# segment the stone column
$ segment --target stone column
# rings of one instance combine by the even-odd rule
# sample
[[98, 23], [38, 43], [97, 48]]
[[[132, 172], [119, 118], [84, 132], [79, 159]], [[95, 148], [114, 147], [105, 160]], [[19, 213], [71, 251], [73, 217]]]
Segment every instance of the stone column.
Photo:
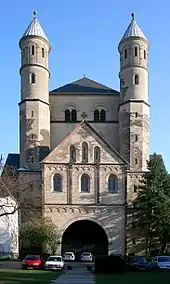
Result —
[[72, 204], [72, 166], [73, 165], [69, 164], [67, 170], [67, 204]]
[[100, 167], [98, 163], [95, 167], [94, 176], [95, 174], [94, 181], [94, 189], [95, 199], [95, 203], [98, 204], [100, 203], [100, 179], [99, 181], [100, 175], [99, 176]]

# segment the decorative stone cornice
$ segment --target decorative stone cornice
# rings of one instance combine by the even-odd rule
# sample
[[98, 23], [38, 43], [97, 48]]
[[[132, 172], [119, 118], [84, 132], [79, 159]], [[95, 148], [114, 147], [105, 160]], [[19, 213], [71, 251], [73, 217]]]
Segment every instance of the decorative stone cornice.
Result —
[[75, 214], [83, 214], [100, 213], [116, 213], [122, 210], [122, 206], [95, 206], [81, 205], [79, 206], [71, 205], [72, 206], [68, 205], [49, 205], [50, 204], [46, 205], [45, 204], [46, 212], [50, 213], [54, 213]]

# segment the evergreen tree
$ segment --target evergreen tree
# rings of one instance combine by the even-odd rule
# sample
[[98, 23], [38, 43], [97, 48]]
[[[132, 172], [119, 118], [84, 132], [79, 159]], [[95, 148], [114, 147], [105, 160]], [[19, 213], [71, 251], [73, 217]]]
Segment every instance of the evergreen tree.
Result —
[[143, 217], [146, 223], [146, 229], [147, 233], [146, 240], [146, 255], [151, 249], [153, 241], [159, 242], [159, 246], [160, 250], [164, 251], [166, 247], [167, 242], [169, 241], [170, 233], [170, 191], [169, 178], [161, 156], [154, 153], [148, 163], [148, 171], [144, 175], [139, 190], [139, 194], [137, 202], [139, 207], [143, 210]]

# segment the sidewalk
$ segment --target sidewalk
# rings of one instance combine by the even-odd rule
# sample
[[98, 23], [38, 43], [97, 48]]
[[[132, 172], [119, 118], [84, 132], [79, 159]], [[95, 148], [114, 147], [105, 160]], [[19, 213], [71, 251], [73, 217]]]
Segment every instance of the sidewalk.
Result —
[[62, 274], [59, 278], [52, 282], [50, 283], [57, 284], [94, 284], [94, 278], [92, 273], [86, 270], [86, 268], [81, 268], [83, 267], [77, 268], [73, 268], [73, 270], [66, 270], [64, 274]]

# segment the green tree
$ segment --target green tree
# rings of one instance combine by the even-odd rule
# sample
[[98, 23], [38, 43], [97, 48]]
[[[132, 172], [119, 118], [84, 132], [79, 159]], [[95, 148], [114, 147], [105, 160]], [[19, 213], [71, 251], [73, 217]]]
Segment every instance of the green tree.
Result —
[[37, 247], [42, 248], [42, 249], [54, 254], [57, 248], [58, 238], [58, 232], [57, 228], [50, 218], [31, 218], [28, 222], [22, 223], [20, 226], [20, 236], [22, 240], [26, 240], [30, 242], [32, 246], [33, 247]]
[[144, 175], [139, 190], [139, 194], [137, 202], [139, 207], [143, 210], [143, 218], [146, 223], [146, 230], [147, 234], [146, 239], [146, 255], [150, 251], [152, 247], [153, 241], [158, 240], [160, 250], [164, 251], [167, 243], [169, 241], [170, 233], [170, 189], [169, 178], [161, 156], [154, 153], [152, 157], [148, 163], [148, 171]]

